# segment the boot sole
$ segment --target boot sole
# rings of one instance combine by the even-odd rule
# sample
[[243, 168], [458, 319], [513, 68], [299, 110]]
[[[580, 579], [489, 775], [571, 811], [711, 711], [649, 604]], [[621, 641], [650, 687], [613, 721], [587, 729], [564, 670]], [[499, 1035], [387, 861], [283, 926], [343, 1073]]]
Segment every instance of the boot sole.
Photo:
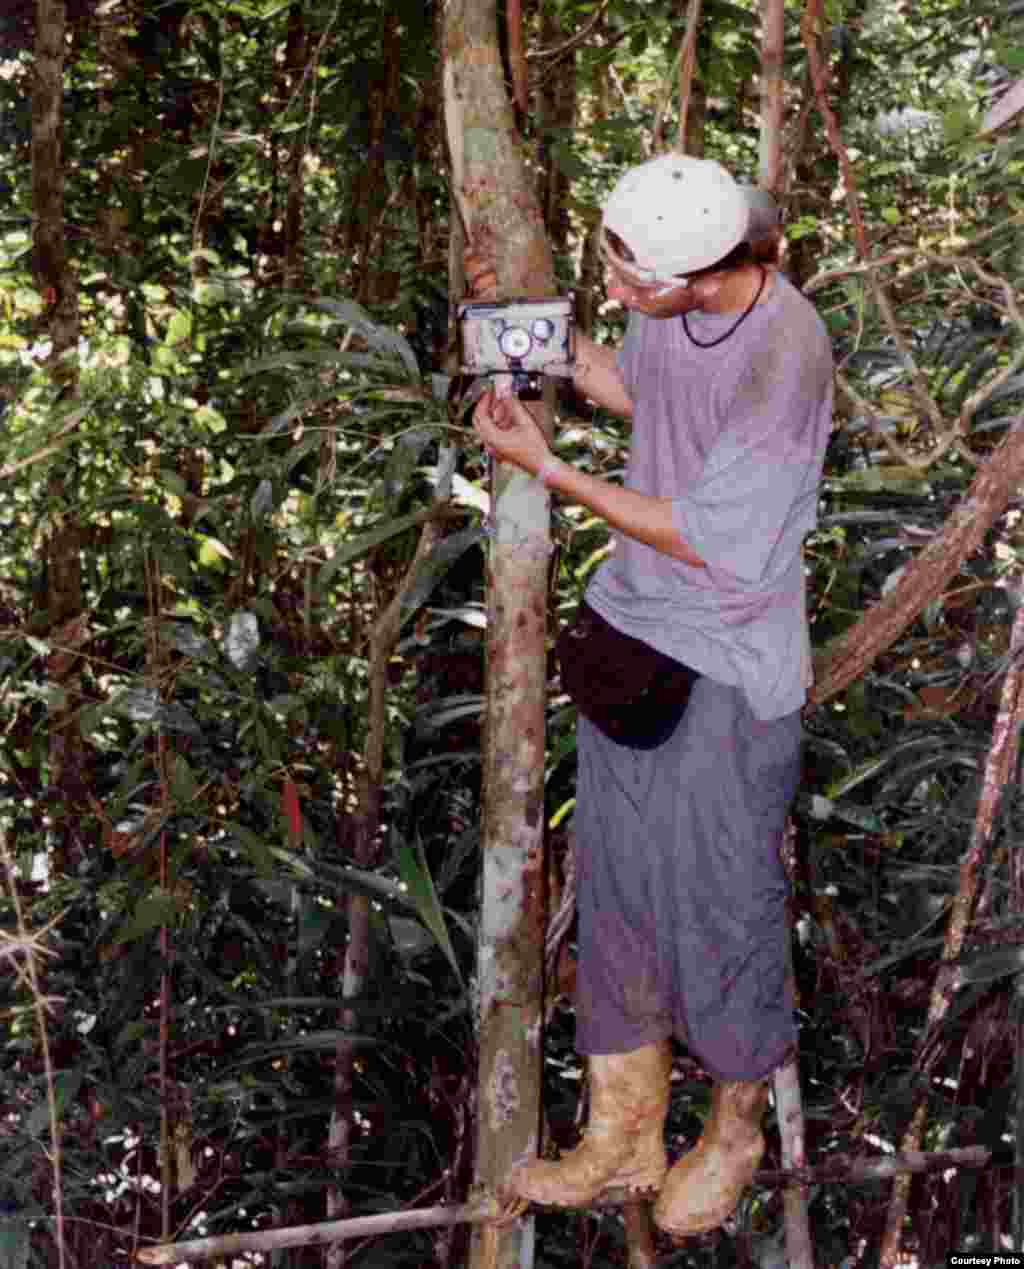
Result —
[[682, 1227], [673, 1227], [658, 1221], [655, 1217], [654, 1224], [658, 1230], [670, 1238], [679, 1241], [691, 1237], [710, 1232], [721, 1227], [724, 1223], [735, 1211], [735, 1206], [724, 1213], [721, 1217]]
[[556, 1210], [560, 1211], [581, 1210], [591, 1207], [618, 1207], [628, 1203], [644, 1201], [652, 1202], [657, 1198], [660, 1188], [659, 1183], [640, 1186], [616, 1185], [604, 1187], [590, 1198], [583, 1197], [578, 1201], [539, 1200], [525, 1195], [521, 1195], [531, 1206], [547, 1210]]

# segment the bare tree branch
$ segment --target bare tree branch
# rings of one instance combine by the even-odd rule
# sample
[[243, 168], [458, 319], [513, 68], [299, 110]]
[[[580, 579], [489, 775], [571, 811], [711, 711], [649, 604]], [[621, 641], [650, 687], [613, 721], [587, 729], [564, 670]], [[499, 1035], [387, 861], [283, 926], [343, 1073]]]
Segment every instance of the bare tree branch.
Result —
[[821, 656], [810, 701], [820, 705], [846, 688], [898, 639], [927, 604], [939, 597], [964, 560], [981, 545], [988, 530], [1003, 511], [1024, 476], [1024, 416], [1017, 416], [1011, 423], [1008, 435], [981, 466], [968, 492], [947, 519], [942, 529], [908, 565], [893, 590], [877, 602], [857, 624], [832, 643]]
[[[926, 1069], [941, 1026], [961, 981], [958, 961], [974, 910], [983, 860], [991, 840], [998, 806], [1017, 763], [1019, 730], [1024, 720], [1020, 655], [1024, 648], [1024, 605], [1017, 610], [1011, 635], [1010, 660], [986, 765], [970, 845], [960, 865], [959, 884], [945, 938], [941, 963], [933, 985], [926, 1024], [919, 1041], [915, 1062], [916, 1070]], [[880, 1250], [879, 1269], [894, 1269], [900, 1257], [901, 1235], [910, 1192], [910, 1177], [903, 1173], [895, 1179]], [[902, 1153], [918, 1152], [927, 1121], [927, 1102], [922, 1095], [918, 1101], [902, 1143]]]

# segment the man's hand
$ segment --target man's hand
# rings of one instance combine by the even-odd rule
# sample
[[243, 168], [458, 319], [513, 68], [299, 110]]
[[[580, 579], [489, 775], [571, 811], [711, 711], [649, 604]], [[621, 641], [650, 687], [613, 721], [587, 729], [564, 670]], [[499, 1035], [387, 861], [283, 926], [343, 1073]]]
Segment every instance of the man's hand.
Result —
[[680, 538], [674, 525], [671, 500], [640, 493], [592, 476], [553, 456], [542, 432], [525, 406], [515, 396], [499, 400], [489, 391], [474, 408], [473, 429], [490, 452], [503, 461], [512, 463], [535, 476], [548, 462], [543, 479], [549, 488], [566, 498], [588, 508], [616, 529], [657, 550], [693, 567], [704, 568], [703, 560]]
[[524, 405], [514, 395], [500, 400], [489, 390], [480, 400], [474, 410], [473, 419], [474, 430], [488, 450], [501, 461], [510, 462], [533, 475], [537, 473], [550, 453], [548, 444], [540, 428]]
[[497, 298], [497, 283], [496, 266], [493, 254], [476, 246], [466, 247], [463, 257], [463, 264], [466, 281], [467, 291], [472, 298], [478, 300], [493, 300]]

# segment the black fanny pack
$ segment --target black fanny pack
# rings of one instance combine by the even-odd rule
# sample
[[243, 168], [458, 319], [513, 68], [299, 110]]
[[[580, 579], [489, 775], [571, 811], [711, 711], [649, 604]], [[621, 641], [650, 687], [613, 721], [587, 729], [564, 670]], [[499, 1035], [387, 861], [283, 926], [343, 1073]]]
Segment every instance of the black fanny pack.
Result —
[[618, 744], [640, 749], [651, 749], [665, 742], [682, 720], [698, 672], [612, 626], [582, 600], [573, 622], [562, 631], [556, 642], [562, 685], [581, 713]]

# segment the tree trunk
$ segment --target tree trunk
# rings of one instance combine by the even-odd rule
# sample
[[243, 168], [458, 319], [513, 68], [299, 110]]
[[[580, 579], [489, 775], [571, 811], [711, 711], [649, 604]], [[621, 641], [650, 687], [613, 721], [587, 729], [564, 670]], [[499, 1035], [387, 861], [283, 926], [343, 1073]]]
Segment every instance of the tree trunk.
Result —
[[[303, 170], [306, 151], [306, 130], [304, 126], [294, 133], [287, 163], [287, 189], [283, 230], [284, 242], [283, 284], [286, 290], [296, 291], [302, 289], [304, 268], [303, 237]], [[295, 2], [289, 9], [285, 59], [287, 70], [289, 99], [305, 100], [306, 95], [303, 84], [309, 45], [303, 3]]]
[[[77, 367], [72, 359], [79, 335], [77, 286], [68, 264], [64, 217], [63, 120], [63, 82], [66, 15], [64, 0], [37, 0], [32, 120], [33, 266], [36, 285], [44, 300], [52, 349], [48, 365], [54, 383], [70, 394], [77, 384]], [[81, 554], [83, 527], [68, 494], [70, 482], [55, 475], [49, 479], [53, 500], [50, 527], [45, 546], [46, 576], [46, 619], [51, 635], [64, 649], [84, 641]], [[50, 712], [50, 786], [56, 796], [53, 809], [52, 868], [57, 874], [73, 868], [71, 855], [75, 818], [70, 806], [84, 794], [83, 749], [77, 723], [78, 675], [71, 659], [61, 681], [65, 701]]]
[[784, 73], [784, 0], [761, 0], [761, 16], [762, 20], [760, 92], [761, 102], [761, 120], [758, 181], [760, 188], [777, 193], [782, 184], [782, 144]]
[[[511, 466], [499, 465], [492, 485], [493, 532], [488, 569], [488, 672], [484, 763], [483, 886], [478, 941], [479, 1066], [476, 1182], [484, 1190], [497, 1190], [515, 1163], [536, 1155], [539, 1117], [543, 915], [545, 639], [550, 538], [548, 494], [542, 485]], [[543, 296], [555, 293], [553, 268], [532, 181], [519, 144], [503, 80], [498, 44], [495, 0], [449, 0], [444, 30], [445, 104], [453, 171], [453, 188], [475, 247], [495, 257], [499, 296]], [[474, 1234], [470, 1266], [491, 1269], [514, 1269], [533, 1236], [532, 1219]], [[549, 411], [544, 408], [538, 421], [549, 430]]]
[[[557, 141], [571, 135], [575, 125], [577, 81], [575, 52], [558, 60], [556, 68], [547, 70], [538, 95], [539, 117], [538, 123], [543, 145], [539, 192], [539, 199], [552, 250], [561, 255], [567, 251], [570, 230], [569, 205], [570, 181], [554, 158]], [[541, 41], [545, 48], [553, 47], [571, 37], [565, 18], [546, 8], [541, 15]]]
[[704, 133], [706, 113], [706, 94], [699, 68], [698, 53], [702, 0], [683, 0], [680, 16], [685, 19], [686, 27], [679, 58], [678, 79], [679, 105], [679, 124], [676, 146], [677, 152], [701, 159], [704, 154]]

